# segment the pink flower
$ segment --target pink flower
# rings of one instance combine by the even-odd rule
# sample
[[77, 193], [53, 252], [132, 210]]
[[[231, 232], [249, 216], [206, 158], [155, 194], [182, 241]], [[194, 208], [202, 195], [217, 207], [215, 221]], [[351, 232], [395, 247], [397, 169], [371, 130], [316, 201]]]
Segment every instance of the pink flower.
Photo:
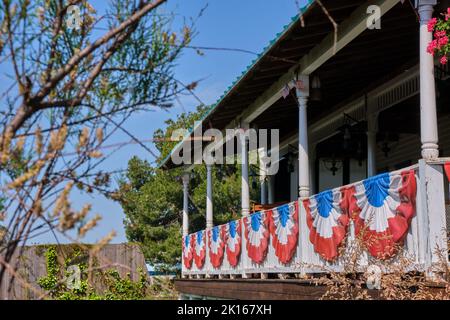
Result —
[[430, 42], [427, 47], [427, 52], [433, 55], [434, 55], [434, 52], [438, 45], [438, 44], [437, 40], [434, 40]]
[[436, 31], [434, 35], [436, 39], [437, 38], [440, 38], [446, 36], [446, 32], [443, 30], [441, 31]]
[[446, 56], [442, 56], [441, 60], [440, 58], [440, 62], [442, 65], [446, 65], [448, 61], [447, 57]]
[[448, 37], [446, 36], [442, 36], [444, 37], [439, 38], [438, 43], [439, 46], [445, 46], [449, 41]]
[[433, 18], [429, 20], [428, 25], [428, 31], [431, 32], [433, 31], [435, 26], [437, 22], [437, 19], [435, 18]]

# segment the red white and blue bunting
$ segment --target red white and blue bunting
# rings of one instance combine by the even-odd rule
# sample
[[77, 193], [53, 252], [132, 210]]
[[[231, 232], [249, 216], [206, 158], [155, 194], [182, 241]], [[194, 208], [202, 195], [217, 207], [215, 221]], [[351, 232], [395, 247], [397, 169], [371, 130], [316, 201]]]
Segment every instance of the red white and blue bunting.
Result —
[[247, 253], [248, 257], [254, 262], [260, 265], [264, 260], [266, 256], [268, 247], [269, 239], [269, 222], [268, 215], [264, 212], [258, 212], [243, 218], [245, 229], [245, 233]]
[[310, 231], [309, 236], [310, 241], [313, 245], [315, 252], [326, 260], [331, 261], [337, 258], [339, 254], [339, 248], [343, 243], [347, 233], [347, 228], [349, 220], [345, 208], [346, 203], [344, 200], [343, 193], [338, 189], [324, 191], [303, 201], [306, 214], [307, 225]]
[[354, 194], [349, 199], [348, 208], [355, 222], [355, 230], [356, 234], [362, 233], [362, 237], [371, 255], [379, 259], [386, 259], [391, 257], [396, 254], [399, 245], [402, 245], [410, 226], [411, 221], [415, 214], [416, 208], [415, 200], [416, 196], [416, 182], [414, 170], [410, 170], [399, 173], [388, 173], [382, 174], [369, 178], [354, 186], [355, 187], [347, 191]]
[[[399, 246], [403, 245], [416, 211], [416, 179], [414, 170], [406, 170], [401, 172], [384, 173], [367, 179], [347, 187], [324, 191], [303, 201], [310, 241], [314, 247], [314, 251], [324, 259], [331, 262], [338, 258], [340, 247], [345, 244], [350, 220], [354, 222], [355, 232], [363, 241], [371, 256], [380, 259], [390, 258], [397, 253]], [[182, 244], [183, 254], [183, 264], [186, 269], [191, 269], [193, 261], [198, 269], [202, 269], [205, 263], [207, 239], [211, 265], [217, 269], [222, 266], [225, 253], [231, 267], [236, 267], [239, 263], [242, 247], [242, 238], [241, 229], [243, 224], [246, 243], [246, 254], [253, 263], [262, 264], [267, 257], [269, 242], [273, 246], [275, 254], [280, 263], [287, 264], [292, 261], [298, 247], [299, 231], [299, 205], [297, 201], [269, 210], [255, 213], [236, 221], [231, 221], [224, 225], [214, 227], [207, 232], [203, 230], [183, 238]], [[445, 171], [450, 177], [450, 164], [445, 164]]]
[[270, 233], [272, 237], [272, 245], [275, 250], [275, 254], [280, 262], [286, 264], [290, 262], [296, 250], [298, 239], [298, 201], [278, 207], [268, 211], [270, 222]]
[[444, 170], [448, 181], [450, 182], [450, 162], [446, 162], [444, 165]]
[[241, 250], [241, 244], [242, 240], [241, 235], [241, 220], [237, 220], [235, 221], [231, 221], [227, 224], [225, 226], [226, 251], [227, 260], [232, 267], [236, 267], [239, 261]]
[[203, 231], [199, 231], [195, 233], [193, 238], [194, 242], [194, 261], [197, 268], [200, 269], [203, 267], [205, 261], [206, 251], [206, 235], [204, 229]]
[[215, 269], [219, 268], [222, 264], [224, 253], [225, 242], [224, 240], [225, 226], [216, 226], [209, 230], [208, 231], [208, 236], [209, 242], [208, 240], [209, 252], [210, 262]]
[[193, 239], [193, 235], [188, 235], [183, 238], [182, 243], [183, 261], [184, 265], [187, 269], [191, 269], [192, 265], [193, 257], [193, 245], [194, 241]]

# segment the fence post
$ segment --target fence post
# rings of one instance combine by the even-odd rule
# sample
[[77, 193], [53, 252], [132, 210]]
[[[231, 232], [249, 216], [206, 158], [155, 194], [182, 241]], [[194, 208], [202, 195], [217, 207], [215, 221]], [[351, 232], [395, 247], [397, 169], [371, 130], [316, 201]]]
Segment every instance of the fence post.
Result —
[[432, 269], [433, 265], [444, 261], [448, 263], [446, 225], [445, 202], [443, 169], [441, 164], [429, 164], [423, 159], [419, 161], [419, 176], [420, 182], [419, 189], [421, 200], [421, 208], [417, 208], [417, 215], [419, 222], [419, 259], [420, 263], [425, 262], [425, 266], [429, 276], [434, 279], [437, 275], [432, 273]]
[[204, 273], [204, 277], [207, 279], [211, 278], [210, 272], [212, 269], [210, 262], [209, 253], [209, 236], [208, 234], [211, 229], [212, 228], [206, 227], [205, 230], [205, 244], [206, 248], [205, 255], [205, 262], [203, 268]]
[[305, 269], [307, 268], [307, 264], [310, 264], [308, 253], [309, 231], [306, 220], [305, 209], [303, 205], [303, 201], [300, 199], [298, 199], [299, 223], [299, 235], [298, 242], [299, 250], [300, 270], [300, 274], [302, 277], [306, 275]]

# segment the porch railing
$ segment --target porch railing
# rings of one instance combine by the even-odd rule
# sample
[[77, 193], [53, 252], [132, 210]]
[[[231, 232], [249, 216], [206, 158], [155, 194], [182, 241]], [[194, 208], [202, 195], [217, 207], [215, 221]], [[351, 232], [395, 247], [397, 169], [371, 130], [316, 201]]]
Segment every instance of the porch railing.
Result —
[[379, 175], [345, 186], [331, 190], [269, 210], [259, 212], [225, 224], [191, 234], [183, 238], [182, 265], [182, 275], [245, 275], [251, 273], [299, 273], [303, 274], [336, 271], [342, 271], [344, 267], [343, 253], [355, 245], [357, 236], [365, 245], [358, 264], [362, 267], [384, 260], [395, 262], [400, 253], [406, 256], [415, 270], [429, 271], [433, 263], [443, 258], [437, 251], [445, 252], [444, 257], [448, 263], [446, 225], [444, 175], [446, 163], [450, 175], [450, 159], [443, 158], [433, 162], [427, 162], [420, 160], [418, 164], [396, 171]]

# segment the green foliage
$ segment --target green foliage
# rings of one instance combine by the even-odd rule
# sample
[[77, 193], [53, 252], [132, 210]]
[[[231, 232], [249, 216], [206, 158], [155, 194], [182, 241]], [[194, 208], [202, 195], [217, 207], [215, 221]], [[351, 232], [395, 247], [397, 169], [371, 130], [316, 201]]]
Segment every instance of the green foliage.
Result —
[[[166, 271], [175, 269], [176, 265], [181, 263], [181, 233], [183, 194], [181, 179], [182, 169], [163, 170], [152, 167], [147, 161], [134, 157], [129, 160], [126, 176], [121, 180], [116, 199], [120, 202], [126, 217], [124, 223], [128, 240], [141, 243], [146, 260], [158, 270]], [[215, 165], [213, 171], [213, 186], [214, 224], [221, 224], [240, 217], [240, 196], [241, 188], [240, 167], [235, 165]], [[189, 186], [189, 221], [190, 233], [205, 228], [206, 196], [206, 166], [195, 166], [191, 173], [191, 178]], [[167, 141], [173, 131], [179, 128], [192, 128], [195, 121], [201, 119], [209, 109], [200, 105], [196, 112], [182, 114], [175, 120], [166, 121], [167, 128], [155, 131], [154, 138], [158, 141], [156, 145], [161, 154], [160, 159], [165, 158], [177, 142]], [[251, 190], [252, 197], [256, 197], [256, 190]]]
[[[56, 246], [51, 246], [45, 251], [47, 275], [38, 279], [38, 283], [41, 288], [48, 292], [50, 298], [60, 300], [137, 300], [159, 298], [174, 298], [174, 290], [172, 285], [163, 280], [156, 280], [154, 285], [150, 284], [146, 273], [141, 269], [139, 269], [139, 279], [134, 282], [128, 272], [123, 278], [118, 271], [114, 269], [103, 270], [97, 269], [92, 273], [92, 285], [88, 280], [86, 257], [79, 248], [75, 248], [71, 254], [65, 258], [63, 266], [58, 260], [58, 252]], [[80, 286], [70, 289], [67, 285], [67, 278], [71, 275], [69, 271], [65, 271], [69, 265], [77, 265], [80, 269], [81, 273]], [[75, 264], [76, 260], [80, 262]]]
[[171, 150], [174, 148], [177, 143], [176, 141], [170, 141], [173, 131], [180, 129], [184, 129], [188, 130], [193, 128], [195, 121], [199, 121], [207, 114], [211, 107], [200, 105], [195, 112], [191, 112], [183, 113], [178, 116], [176, 120], [171, 119], [165, 120], [166, 128], [164, 129], [159, 129], [155, 131], [153, 137], [155, 140], [155, 147], [159, 150], [160, 154], [159, 160], [162, 160], [169, 155]]
[[[47, 275], [38, 279], [38, 284], [42, 289], [46, 290], [51, 298], [61, 300], [68, 300], [91, 299], [98, 297], [93, 289], [89, 285], [87, 281], [86, 276], [81, 278], [79, 287], [71, 289], [67, 287], [65, 279], [71, 275], [69, 271], [64, 271], [71, 263], [74, 257], [78, 256], [80, 251], [78, 249], [72, 258], [66, 258], [64, 268], [59, 264], [57, 250], [55, 246], [51, 246], [45, 251]], [[82, 272], [86, 269], [86, 264], [84, 263], [76, 264]]]
[[1, 196], [0, 197], [0, 212], [4, 210], [4, 203], [6, 200], [7, 199]]
[[58, 280], [60, 271], [58, 266], [56, 249], [55, 247], [51, 247], [45, 252], [46, 260], [47, 272], [47, 276], [38, 279], [38, 283], [41, 288], [45, 290], [50, 291], [51, 296], [55, 295], [58, 290], [58, 285], [59, 281]]

